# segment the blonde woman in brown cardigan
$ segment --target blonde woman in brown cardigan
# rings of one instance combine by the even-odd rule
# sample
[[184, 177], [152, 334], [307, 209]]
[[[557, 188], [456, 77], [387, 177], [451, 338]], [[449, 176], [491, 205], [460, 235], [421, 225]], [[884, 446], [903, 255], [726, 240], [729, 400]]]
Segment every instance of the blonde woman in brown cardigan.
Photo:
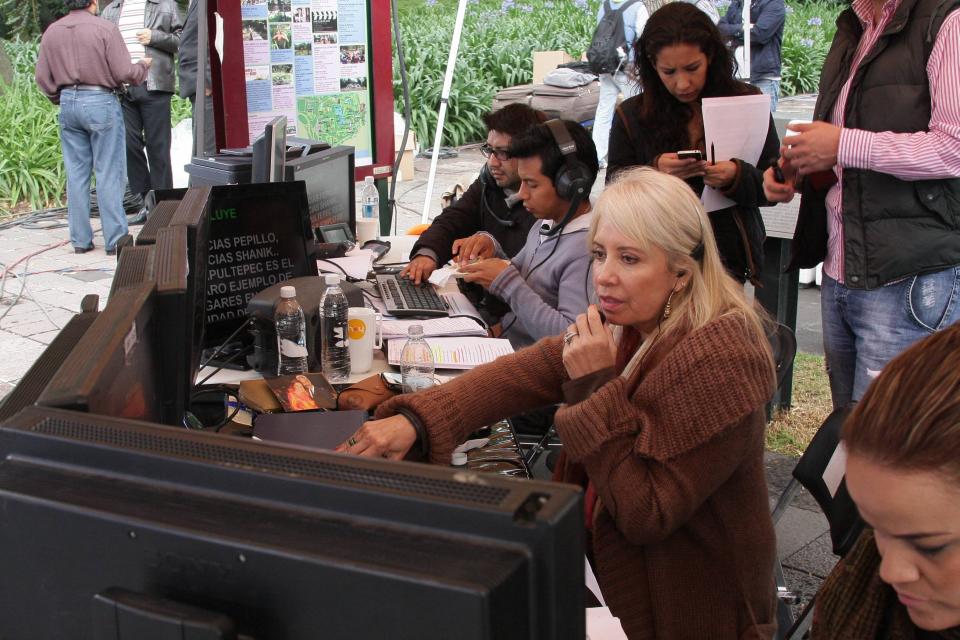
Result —
[[365, 424], [340, 450], [400, 460], [418, 441], [434, 463], [449, 464], [451, 450], [473, 430], [501, 418], [562, 401], [554, 422], [565, 449], [559, 479], [583, 484], [591, 544], [589, 552], [605, 600], [631, 639], [711, 639], [770, 638], [774, 630], [773, 567], [775, 543], [768, 507], [763, 461], [764, 404], [773, 391], [773, 369], [768, 344], [758, 317], [720, 261], [710, 224], [696, 196], [680, 179], [644, 167], [625, 172], [599, 196], [589, 236], [594, 285], [606, 323], [593, 305], [563, 337], [553, 337], [427, 391], [393, 398], [376, 412], [379, 419]]

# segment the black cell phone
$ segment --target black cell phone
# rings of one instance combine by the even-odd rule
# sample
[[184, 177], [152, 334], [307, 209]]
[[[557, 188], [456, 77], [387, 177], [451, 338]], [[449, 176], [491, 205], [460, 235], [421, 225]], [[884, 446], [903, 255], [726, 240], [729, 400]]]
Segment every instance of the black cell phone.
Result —
[[370, 250], [374, 252], [374, 263], [378, 262], [391, 248], [391, 243], [387, 241], [373, 239], [365, 242], [361, 248]]
[[677, 152], [678, 158], [682, 160], [687, 159], [691, 159], [699, 161], [703, 161], [703, 153], [699, 150], [682, 150]]
[[774, 178], [777, 182], [782, 184], [786, 182], [782, 169], [779, 164], [779, 158], [773, 158], [771, 161], [771, 165], [773, 172]]

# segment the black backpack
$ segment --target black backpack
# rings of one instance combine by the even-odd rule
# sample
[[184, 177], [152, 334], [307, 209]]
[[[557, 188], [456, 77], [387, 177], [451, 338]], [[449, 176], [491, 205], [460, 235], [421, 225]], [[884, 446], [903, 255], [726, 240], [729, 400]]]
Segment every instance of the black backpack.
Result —
[[615, 73], [621, 65], [620, 48], [625, 53], [631, 44], [626, 42], [624, 23], [622, 15], [624, 11], [638, 0], [628, 0], [614, 11], [611, 6], [609, 0], [604, 0], [604, 14], [598, 24], [587, 52], [587, 58], [591, 70], [597, 75], [605, 73], [610, 74]]

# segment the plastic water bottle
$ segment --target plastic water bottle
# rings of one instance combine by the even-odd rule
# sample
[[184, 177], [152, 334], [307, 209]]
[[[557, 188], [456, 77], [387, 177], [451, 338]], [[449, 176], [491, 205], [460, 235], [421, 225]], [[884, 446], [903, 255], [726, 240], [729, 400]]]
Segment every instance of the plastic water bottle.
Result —
[[367, 176], [361, 191], [361, 217], [357, 222], [357, 238], [361, 244], [368, 240], [379, 238], [379, 194], [372, 176]]
[[432, 350], [424, 338], [422, 325], [414, 324], [408, 328], [408, 337], [401, 354], [401, 368], [403, 392], [410, 393], [433, 386], [435, 365]]
[[348, 326], [348, 300], [339, 286], [340, 276], [333, 274], [325, 275], [326, 290], [320, 300], [321, 324], [321, 359], [322, 372], [330, 383], [345, 382], [350, 374], [350, 364]]
[[294, 286], [283, 286], [280, 293], [280, 297], [275, 310], [275, 328], [277, 336], [278, 352], [277, 375], [304, 373], [308, 371], [308, 353], [306, 343], [306, 330], [304, 313], [296, 298], [296, 291]]

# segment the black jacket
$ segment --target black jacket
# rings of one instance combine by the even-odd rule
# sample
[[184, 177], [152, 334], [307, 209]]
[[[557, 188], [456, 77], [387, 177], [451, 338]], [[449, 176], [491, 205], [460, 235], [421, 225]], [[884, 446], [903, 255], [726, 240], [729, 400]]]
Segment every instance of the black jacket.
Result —
[[[753, 0], [750, 6], [750, 21], [752, 25], [750, 32], [751, 45], [750, 74], [751, 80], [780, 76], [782, 64], [781, 52], [786, 13], [784, 0]], [[743, 0], [732, 0], [726, 13], [720, 20], [717, 26], [721, 33], [739, 45], [743, 44], [742, 22]]]
[[452, 258], [451, 249], [454, 240], [467, 237], [481, 231], [486, 231], [496, 238], [507, 255], [512, 257], [523, 247], [529, 230], [535, 219], [518, 200], [512, 207], [508, 207], [503, 190], [490, 180], [490, 185], [485, 184], [483, 179], [478, 178], [456, 202], [443, 210], [420, 236], [410, 253], [411, 257], [423, 252], [432, 253], [440, 267]]
[[[710, 212], [709, 216], [722, 260], [729, 273], [740, 281], [757, 280], [763, 267], [763, 243], [765, 239], [765, 230], [758, 206], [769, 206], [763, 194], [762, 173], [779, 154], [779, 139], [771, 117], [760, 161], [756, 167], [739, 159], [733, 159], [740, 165], [737, 181], [723, 194], [738, 203], [728, 208]], [[657, 149], [643, 132], [658, 125], [654, 122], [643, 122], [640, 117], [643, 94], [625, 101], [618, 107], [611, 130], [608, 158], [607, 183], [620, 171], [633, 166], [651, 165], [660, 154], [677, 151], [677, 149]], [[704, 186], [702, 178], [696, 177], [686, 181], [698, 195], [702, 193]]]
[[[174, 57], [178, 50], [183, 24], [178, 8], [173, 0], [146, 0], [145, 9], [144, 28], [151, 29], [151, 41], [145, 48], [146, 56], [152, 58], [152, 63], [146, 80], [143, 86], [150, 91], [174, 92]], [[117, 25], [122, 9], [122, 0], [115, 0], [102, 11], [102, 17]]]
[[[918, 273], [937, 271], [960, 263], [960, 178], [905, 181], [885, 173], [844, 167], [842, 174], [842, 215], [845, 287], [869, 290]], [[960, 4], [960, 0], [903, 0], [878, 42], [860, 64], [851, 85], [843, 123], [845, 127], [867, 131], [904, 133], [928, 130], [931, 110], [926, 64], [944, 18]], [[801, 204], [792, 248], [791, 268], [815, 266], [826, 257], [828, 235], [825, 196], [836, 179], [832, 170], [807, 177], [803, 183]], [[848, 78], [854, 54], [862, 34], [862, 26], [852, 9], [847, 9], [837, 18], [838, 29], [823, 68], [814, 119], [828, 121], [841, 89]]]
[[[179, 96], [183, 98], [190, 98], [196, 95], [196, 77], [198, 58], [198, 36], [197, 32], [198, 26], [197, 8], [199, 4], [196, 0], [192, 0], [189, 6], [181, 36], [178, 53]], [[208, 59], [206, 73], [206, 86], [211, 87], [210, 67]]]

